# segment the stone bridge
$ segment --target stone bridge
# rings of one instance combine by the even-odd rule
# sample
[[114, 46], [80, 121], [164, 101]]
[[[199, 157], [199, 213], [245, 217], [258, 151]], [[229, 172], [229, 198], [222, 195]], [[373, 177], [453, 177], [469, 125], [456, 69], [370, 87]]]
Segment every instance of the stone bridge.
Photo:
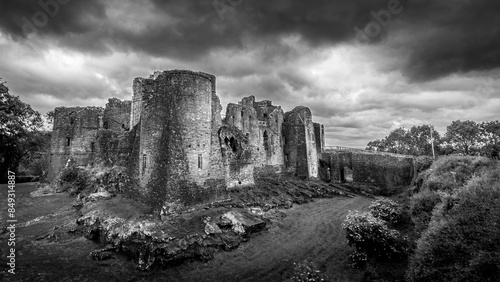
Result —
[[320, 156], [320, 168], [319, 174], [320, 178], [326, 181], [339, 183], [350, 182], [362, 184], [366, 184], [380, 188], [374, 194], [385, 194], [403, 187], [410, 185], [415, 175], [415, 166], [414, 157], [406, 155], [369, 151], [358, 149], [339, 147], [330, 147]]

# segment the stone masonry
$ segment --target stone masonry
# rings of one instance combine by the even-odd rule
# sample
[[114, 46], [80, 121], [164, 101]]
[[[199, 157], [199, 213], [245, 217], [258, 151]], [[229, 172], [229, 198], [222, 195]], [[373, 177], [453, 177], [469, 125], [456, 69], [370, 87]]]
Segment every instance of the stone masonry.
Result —
[[131, 101], [121, 101], [112, 97], [104, 108], [96, 107], [58, 107], [55, 111], [53, 135], [51, 142], [51, 156], [52, 168], [48, 178], [54, 180], [70, 159], [78, 165], [91, 165], [95, 162], [103, 162], [109, 165], [123, 165], [129, 169], [129, 175], [136, 180], [138, 191], [145, 195], [152, 194], [162, 198], [164, 202], [188, 205], [225, 199], [228, 189], [253, 185], [255, 176], [284, 173], [289, 173], [305, 179], [318, 177], [318, 158], [324, 150], [324, 129], [322, 125], [313, 123], [311, 111], [305, 107], [298, 107], [287, 113], [270, 101], [256, 101], [254, 96], [245, 97], [237, 104], [228, 104], [225, 119], [221, 118], [221, 104], [216, 92], [216, 78], [212, 74], [182, 70], [156, 72], [146, 78], [133, 79], [133, 96]]

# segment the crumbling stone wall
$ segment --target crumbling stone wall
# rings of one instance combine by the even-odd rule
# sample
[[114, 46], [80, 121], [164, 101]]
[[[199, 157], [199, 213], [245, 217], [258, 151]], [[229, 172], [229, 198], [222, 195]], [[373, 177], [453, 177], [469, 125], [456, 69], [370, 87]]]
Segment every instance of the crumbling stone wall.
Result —
[[[138, 193], [156, 199], [158, 206], [167, 203], [179, 203], [187, 205], [227, 198], [227, 187], [253, 185], [255, 175], [283, 172], [286, 163], [288, 171], [305, 178], [316, 177], [318, 172], [318, 154], [324, 150], [324, 129], [322, 125], [313, 124], [310, 110], [304, 107], [298, 107], [285, 115], [280, 107], [267, 100], [256, 102], [253, 96], [243, 98], [238, 104], [228, 104], [225, 121], [221, 119], [221, 107], [219, 98], [216, 94], [216, 77], [207, 73], [178, 70], [155, 72], [147, 78], [136, 78], [133, 82], [133, 101], [122, 101], [112, 97], [104, 109], [95, 107], [77, 108], [57, 108], [53, 136], [51, 143], [52, 174], [53, 178], [71, 156], [79, 164], [87, 165], [93, 162], [126, 166], [129, 174], [136, 184]], [[288, 157], [285, 162], [285, 153]]]
[[259, 137], [260, 148], [257, 160], [256, 160], [265, 171], [269, 170], [269, 167], [274, 167], [277, 172], [281, 172], [283, 167], [284, 159], [282, 137], [284, 114], [281, 107], [272, 105], [272, 101], [265, 100], [260, 102], [256, 102], [254, 105], [255, 109], [256, 109], [260, 132]]
[[296, 176], [308, 179], [312, 177], [318, 177], [318, 159], [314, 129], [311, 111], [306, 107], [300, 106], [293, 109], [292, 111], [285, 113], [283, 128], [285, 143], [284, 147], [285, 161], [285, 166], [287, 171], [295, 174]]
[[74, 160], [77, 165], [86, 165], [92, 163], [96, 150], [96, 138], [98, 130], [101, 128], [104, 109], [99, 107], [57, 107], [54, 112], [54, 120], [53, 131], [51, 139], [51, 163], [48, 175], [48, 180], [54, 180], [70, 158]]
[[278, 173], [282, 172], [283, 162], [283, 150], [282, 135], [283, 113], [281, 107], [272, 105], [272, 101], [267, 101], [255, 102], [255, 96], [244, 97], [238, 104], [229, 104], [226, 111], [225, 124], [236, 127], [242, 131], [247, 138], [249, 149], [252, 153], [252, 161], [254, 165], [254, 173], [258, 175], [262, 173], [267, 173], [271, 171]]
[[225, 179], [227, 187], [229, 188], [241, 186], [246, 186], [254, 184], [254, 179], [253, 175], [254, 171], [254, 164], [252, 156], [252, 151], [247, 136], [245, 136], [241, 130], [234, 126], [224, 125], [219, 129], [219, 139], [225, 171]]
[[122, 101], [116, 98], [110, 98], [104, 110], [103, 123], [103, 128], [110, 130], [114, 132], [119, 132], [128, 131], [130, 127], [131, 109], [131, 101]]
[[[414, 169], [414, 158], [411, 156], [383, 153], [379, 153], [366, 151], [346, 151], [341, 150], [321, 154], [320, 162], [322, 165], [322, 179], [337, 182], [345, 182], [345, 167], [351, 169], [353, 174], [353, 182], [358, 183], [363, 183], [381, 187], [381, 193], [386, 189], [392, 189], [409, 185], [412, 181]], [[329, 176], [326, 174], [328, 170]]]
[[133, 91], [133, 95], [131, 104], [130, 119], [130, 124], [129, 128], [132, 128], [139, 123], [141, 114], [142, 106], [142, 99], [143, 93], [149, 92], [152, 90], [147, 87], [152, 87], [151, 83], [150, 85], [144, 83], [145, 78], [135, 78], [133, 81], [133, 85], [132, 87]]
[[325, 148], [325, 142], [324, 129], [324, 125], [318, 123], [314, 123], [314, 132], [316, 144], [317, 155], [320, 156], [324, 152]]

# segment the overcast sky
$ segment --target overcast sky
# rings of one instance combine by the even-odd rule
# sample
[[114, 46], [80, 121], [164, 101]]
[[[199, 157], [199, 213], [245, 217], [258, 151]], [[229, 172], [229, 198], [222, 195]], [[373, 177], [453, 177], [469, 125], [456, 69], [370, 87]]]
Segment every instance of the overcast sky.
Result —
[[131, 99], [131, 87], [134, 77], [146, 77], [155, 70], [186, 69], [211, 73], [217, 77], [217, 91], [223, 106], [239, 101], [242, 97], [253, 95], [259, 100], [270, 100], [287, 111], [298, 105], [310, 107], [316, 121], [325, 124], [327, 145], [364, 147], [368, 141], [382, 138], [395, 128], [434, 123], [437, 130], [444, 134], [447, 125], [456, 119], [481, 121], [500, 120], [500, 0], [416, 0], [410, 1], [384, 0], [327, 0], [323, 1], [283, 0], [200, 0], [196, 1], [126, 0], [40, 0], [0, 0], [0, 76], [14, 94], [43, 114], [58, 106], [104, 106], [108, 98]]

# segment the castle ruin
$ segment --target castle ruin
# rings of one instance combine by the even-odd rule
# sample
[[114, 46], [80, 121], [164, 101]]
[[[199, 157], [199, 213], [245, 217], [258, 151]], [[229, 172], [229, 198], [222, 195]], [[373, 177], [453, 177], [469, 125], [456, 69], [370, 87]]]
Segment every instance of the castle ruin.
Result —
[[55, 179], [69, 159], [82, 166], [91, 165], [98, 162], [127, 167], [131, 176], [137, 180], [137, 189], [145, 194], [156, 190], [168, 202], [180, 202], [186, 205], [218, 200], [225, 197], [227, 189], [252, 185], [255, 176], [287, 173], [306, 179], [318, 177], [319, 158], [324, 150], [324, 129], [322, 125], [313, 123], [311, 111], [307, 108], [300, 106], [287, 113], [270, 101], [255, 101], [255, 96], [245, 97], [237, 104], [227, 105], [225, 119], [221, 117], [222, 108], [216, 92], [216, 78], [212, 74], [181, 70], [156, 72], [147, 78], [134, 78], [132, 101], [121, 101], [112, 97], [104, 108], [96, 107], [59, 107], [55, 109], [53, 135], [51, 143], [51, 168], [48, 179]]
[[382, 154], [363, 151], [325, 150], [324, 125], [313, 122], [312, 113], [307, 107], [299, 106], [288, 112], [284, 113], [280, 106], [273, 105], [270, 100], [256, 101], [254, 96], [246, 97], [236, 104], [228, 103], [224, 120], [221, 116], [222, 107], [216, 92], [216, 78], [212, 74], [181, 70], [156, 72], [147, 78], [134, 78], [132, 101], [122, 101], [112, 97], [104, 107], [59, 107], [55, 109], [54, 125], [51, 143], [51, 167], [48, 178], [53, 181], [70, 160], [81, 166], [92, 165], [96, 163], [126, 167], [128, 175], [135, 181], [133, 189], [167, 203], [176, 203], [187, 205], [217, 201], [227, 199], [228, 189], [253, 185], [255, 177], [281, 174], [285, 173], [303, 179], [319, 178], [329, 182], [346, 182], [346, 170], [353, 170], [353, 181], [391, 189], [408, 185], [414, 177], [414, 159], [410, 156]]

